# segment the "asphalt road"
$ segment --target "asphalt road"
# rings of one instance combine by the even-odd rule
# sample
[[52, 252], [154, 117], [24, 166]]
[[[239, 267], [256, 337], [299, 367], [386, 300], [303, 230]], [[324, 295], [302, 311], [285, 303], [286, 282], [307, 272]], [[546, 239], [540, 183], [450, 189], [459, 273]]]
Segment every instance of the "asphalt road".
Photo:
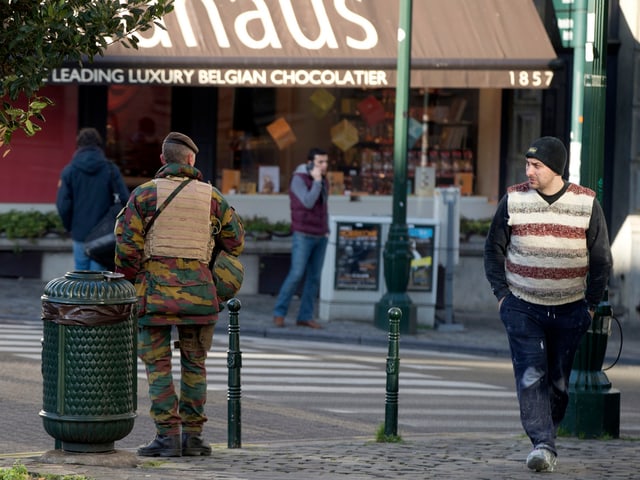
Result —
[[[387, 352], [386, 348], [291, 340], [248, 337], [242, 338], [242, 442], [247, 444], [288, 440], [327, 440], [351, 437], [374, 437], [376, 429], [384, 422], [386, 378], [385, 367]], [[465, 432], [514, 434], [521, 431], [509, 359], [474, 355], [427, 351], [401, 350], [398, 410], [398, 433], [408, 435]], [[45, 451], [53, 448], [54, 442], [44, 431], [38, 412], [42, 407], [42, 376], [39, 356], [40, 334], [37, 326], [0, 325], [0, 361], [3, 367], [0, 377], [0, 409], [4, 414], [3, 428], [0, 432], [0, 451], [7, 453]], [[227, 445], [227, 389], [226, 346], [218, 341], [214, 346], [208, 362], [209, 401], [206, 408], [210, 419], [205, 428], [206, 439], [214, 444]], [[637, 387], [640, 366], [618, 366], [609, 373], [610, 380], [621, 393], [621, 436], [640, 438], [640, 393]], [[121, 449], [132, 449], [151, 439], [154, 431], [149, 415], [144, 373], [140, 364], [138, 379], [138, 414], [133, 431], [115, 445]]]

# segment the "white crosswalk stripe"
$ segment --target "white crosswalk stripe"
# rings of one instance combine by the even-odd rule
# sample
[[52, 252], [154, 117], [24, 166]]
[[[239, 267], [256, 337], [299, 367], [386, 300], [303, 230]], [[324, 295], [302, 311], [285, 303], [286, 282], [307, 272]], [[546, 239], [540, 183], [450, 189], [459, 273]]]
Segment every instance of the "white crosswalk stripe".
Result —
[[[359, 345], [252, 337], [244, 336], [240, 340], [242, 355], [241, 382], [241, 397], [299, 409], [321, 411], [345, 420], [381, 421], [385, 418], [386, 382], [386, 348]], [[486, 431], [518, 431], [521, 427], [509, 360], [505, 359], [499, 368], [486, 370], [479, 376], [474, 369], [496, 362], [479, 356], [429, 351], [401, 351], [398, 400], [399, 407], [398, 426], [405, 431], [423, 432]], [[41, 363], [42, 339], [42, 325], [37, 323], [11, 324], [0, 323], [0, 355], [9, 355]], [[209, 391], [225, 393], [228, 389], [227, 347], [224, 336], [217, 336], [207, 361]], [[623, 410], [622, 426], [627, 434], [637, 435], [640, 430], [640, 414]], [[179, 351], [174, 353], [173, 368], [177, 379], [179, 372]], [[138, 377], [146, 379], [143, 365], [138, 361]]]
[[[274, 339], [243, 337], [241, 341], [242, 360], [241, 377], [242, 397], [277, 402], [285, 399], [301, 406], [319, 399], [326, 400], [323, 410], [338, 415], [371, 415], [384, 417], [384, 404], [386, 384], [386, 350], [378, 347], [349, 346], [324, 342], [283, 341]], [[518, 412], [513, 389], [481, 381], [456, 380], [449, 377], [453, 373], [469, 370], [468, 363], [469, 356], [438, 352], [420, 352], [406, 357], [401, 355], [401, 371], [399, 377], [399, 401], [401, 408], [400, 424], [415, 427], [450, 427], [452, 415], [462, 425], [472, 429], [489, 420], [495, 429], [518, 428]], [[8, 352], [23, 358], [41, 361], [42, 330], [39, 325], [0, 325], [0, 352]], [[228, 388], [227, 346], [220, 343], [225, 339], [217, 338], [207, 360], [208, 386], [209, 391], [225, 392]], [[180, 371], [179, 352], [174, 351], [173, 370], [177, 379]], [[145, 379], [144, 366], [138, 361], [138, 376]], [[445, 361], [431, 362], [433, 358], [450, 359], [450, 363]]]
[[[243, 396], [276, 402], [285, 399], [303, 408], [323, 398], [324, 411], [346, 418], [385, 418], [386, 370], [386, 350], [381, 348], [313, 342], [283, 341], [259, 338], [242, 340], [243, 364], [241, 371]], [[419, 430], [432, 429], [447, 430], [484, 429], [489, 423], [492, 430], [510, 430], [519, 428], [519, 415], [513, 389], [480, 381], [460, 381], [450, 378], [451, 373], [469, 371], [470, 356], [435, 352], [415, 352], [411, 354], [401, 352], [399, 383], [399, 427]], [[227, 353], [214, 349], [215, 366], [209, 366], [210, 389], [226, 390], [226, 367], [223, 363]], [[450, 359], [452, 363], [432, 362], [431, 358]], [[289, 353], [284, 356], [280, 353], [284, 346]], [[278, 359], [270, 348], [278, 350]]]
[[0, 324], [0, 352], [6, 352], [15, 354], [27, 358], [40, 360], [42, 348], [42, 329], [40, 324]]
[[[360, 347], [357, 363], [349, 360], [355, 358], [341, 353], [331, 361], [320, 361], [312, 355], [299, 353], [270, 353], [264, 349], [271, 342], [261, 339], [245, 339], [246, 346], [241, 347], [242, 363], [241, 375], [244, 393], [257, 392], [279, 392], [356, 393], [360, 394], [377, 392], [385, 388], [386, 376], [380, 365], [384, 365], [384, 358], [366, 355], [366, 347]], [[459, 382], [443, 380], [432, 373], [460, 368], [434, 365], [424, 366], [417, 364], [413, 366], [420, 371], [403, 371], [400, 377], [400, 388], [408, 394], [432, 394], [449, 395], [469, 391], [475, 395], [499, 398], [512, 397], [512, 393], [501, 387], [480, 382]], [[0, 325], [0, 351], [35, 360], [41, 360], [42, 340], [42, 330], [39, 325], [23, 324]], [[209, 377], [209, 388], [214, 390], [227, 388], [225, 375], [229, 372], [226, 365], [227, 353], [215, 345], [207, 360], [207, 369]], [[174, 352], [174, 373], [179, 374], [179, 352]], [[139, 372], [144, 377], [144, 366], [139, 362]], [[321, 343], [320, 347], [327, 350], [328, 344]], [[402, 360], [402, 365], [411, 364], [406, 360]]]

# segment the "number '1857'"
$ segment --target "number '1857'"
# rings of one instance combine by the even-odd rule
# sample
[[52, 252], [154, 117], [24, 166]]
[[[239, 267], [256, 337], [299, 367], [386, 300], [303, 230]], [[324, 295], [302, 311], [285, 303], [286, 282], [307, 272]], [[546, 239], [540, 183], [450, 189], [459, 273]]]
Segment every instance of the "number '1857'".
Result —
[[510, 84], [514, 86], [537, 88], [542, 87], [548, 87], [553, 79], [553, 71], [509, 71], [509, 76]]

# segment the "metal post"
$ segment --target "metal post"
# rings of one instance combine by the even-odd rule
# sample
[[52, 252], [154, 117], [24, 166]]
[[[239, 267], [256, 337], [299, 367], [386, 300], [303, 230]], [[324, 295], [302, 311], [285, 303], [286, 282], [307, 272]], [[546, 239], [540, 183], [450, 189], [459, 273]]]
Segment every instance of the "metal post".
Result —
[[575, 183], [580, 183], [581, 156], [583, 141], [583, 119], [584, 77], [587, 7], [587, 0], [575, 0], [572, 18], [573, 23], [572, 34], [572, 45], [574, 49], [573, 58], [573, 70], [571, 116], [571, 127], [569, 173], [569, 180]]
[[[617, 438], [619, 434], [620, 406], [620, 392], [612, 387], [605, 373], [601, 369], [608, 338], [612, 311], [606, 294], [605, 299], [597, 308], [590, 328], [583, 338], [576, 355], [569, 383], [570, 398], [566, 414], [561, 427], [578, 436], [585, 437], [599, 437], [605, 434]], [[585, 49], [584, 98], [584, 115], [582, 161], [581, 166], [581, 184], [595, 190], [599, 202], [603, 202], [604, 145], [605, 118], [608, 0], [588, 0], [587, 29]]]
[[393, 217], [383, 255], [384, 265], [384, 274], [387, 291], [376, 305], [375, 316], [375, 325], [379, 328], [386, 328], [388, 307], [396, 306], [403, 311], [403, 321], [401, 327], [403, 333], [417, 333], [417, 310], [407, 293], [407, 286], [409, 281], [411, 256], [409, 246], [409, 235], [406, 220], [407, 186], [407, 162], [409, 89], [410, 84], [411, 40], [412, 0], [400, 0], [400, 15], [398, 33], [397, 77], [394, 134], [394, 174], [393, 197]]
[[241, 372], [242, 362], [241, 353], [239, 345], [239, 328], [238, 313], [241, 308], [241, 303], [238, 299], [234, 298], [227, 302], [227, 307], [229, 310], [229, 324], [228, 328], [229, 338], [229, 346], [227, 358], [228, 374], [228, 448], [241, 448]]
[[453, 312], [453, 286], [455, 262], [455, 245], [454, 234], [455, 210], [458, 202], [459, 194], [459, 189], [455, 187], [450, 187], [442, 190], [443, 200], [447, 207], [447, 233], [445, 283], [445, 324], [438, 323], [435, 328], [440, 331], [461, 331], [464, 329], [463, 325], [454, 323]]
[[582, 152], [582, 159], [580, 175], [582, 184], [591, 188], [596, 192], [598, 200], [603, 203], [604, 142], [605, 126], [606, 76], [608, 0], [589, 0], [586, 43], [585, 48], [584, 95], [584, 112], [583, 143], [585, 147]]
[[398, 307], [393, 307], [388, 310], [389, 335], [388, 336], [388, 354], [386, 366], [386, 389], [385, 412], [385, 436], [397, 436], [398, 424], [398, 401], [399, 379], [399, 328], [402, 312]]

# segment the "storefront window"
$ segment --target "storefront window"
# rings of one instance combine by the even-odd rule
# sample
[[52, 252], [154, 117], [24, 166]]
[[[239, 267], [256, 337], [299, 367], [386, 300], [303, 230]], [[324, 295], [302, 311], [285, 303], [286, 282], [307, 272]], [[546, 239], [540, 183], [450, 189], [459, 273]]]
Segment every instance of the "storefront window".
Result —
[[[420, 183], [415, 174], [416, 168], [421, 167], [432, 176], [431, 185], [444, 186], [472, 181], [474, 169], [474, 154], [475, 144], [474, 127], [477, 121], [477, 98], [472, 91], [452, 91], [412, 89], [409, 108], [407, 165], [410, 194], [421, 188]], [[344, 175], [344, 188], [354, 193], [379, 194], [391, 194], [393, 183], [395, 110], [395, 90], [378, 90], [374, 91], [340, 91], [339, 117], [341, 125], [332, 131], [332, 142], [335, 152], [341, 159], [342, 171]], [[357, 137], [350, 139], [344, 132], [353, 127], [357, 128]], [[356, 144], [349, 144], [357, 139]]]
[[[291, 174], [298, 164], [302, 163], [307, 150], [314, 146], [328, 149], [330, 156], [330, 178], [333, 194], [391, 195], [393, 186], [395, 90], [325, 89], [230, 89], [233, 93], [222, 90], [219, 115], [218, 135], [223, 137], [218, 145], [228, 145], [232, 150], [230, 162], [224, 151], [218, 151], [220, 177], [223, 193], [275, 193], [285, 191]], [[473, 193], [477, 142], [478, 90], [438, 90], [412, 89], [410, 98], [407, 160], [409, 193], [424, 194], [425, 185], [436, 186], [459, 185], [466, 196]]]
[[171, 87], [119, 85], [111, 85], [108, 92], [108, 115], [105, 148], [108, 157], [118, 165], [130, 187], [135, 186], [150, 178], [160, 166], [161, 143], [163, 136], [170, 131]]
[[[395, 89], [225, 88], [217, 88], [217, 110], [211, 132], [215, 139], [216, 150], [209, 158], [203, 151], [198, 162], [211, 161], [216, 178], [211, 180], [225, 193], [262, 194], [286, 193], [294, 169], [306, 161], [307, 150], [315, 146], [329, 151], [331, 194], [388, 195], [392, 193], [394, 161]], [[478, 120], [478, 90], [412, 89], [410, 97], [407, 161], [408, 194], [430, 195], [434, 186], [459, 185], [466, 196], [472, 194], [476, 175], [476, 159]], [[162, 139], [172, 128], [171, 87], [155, 86], [112, 85], [108, 93], [107, 154], [120, 168], [131, 188], [152, 177], [158, 168]], [[211, 117], [194, 122], [213, 123]]]

